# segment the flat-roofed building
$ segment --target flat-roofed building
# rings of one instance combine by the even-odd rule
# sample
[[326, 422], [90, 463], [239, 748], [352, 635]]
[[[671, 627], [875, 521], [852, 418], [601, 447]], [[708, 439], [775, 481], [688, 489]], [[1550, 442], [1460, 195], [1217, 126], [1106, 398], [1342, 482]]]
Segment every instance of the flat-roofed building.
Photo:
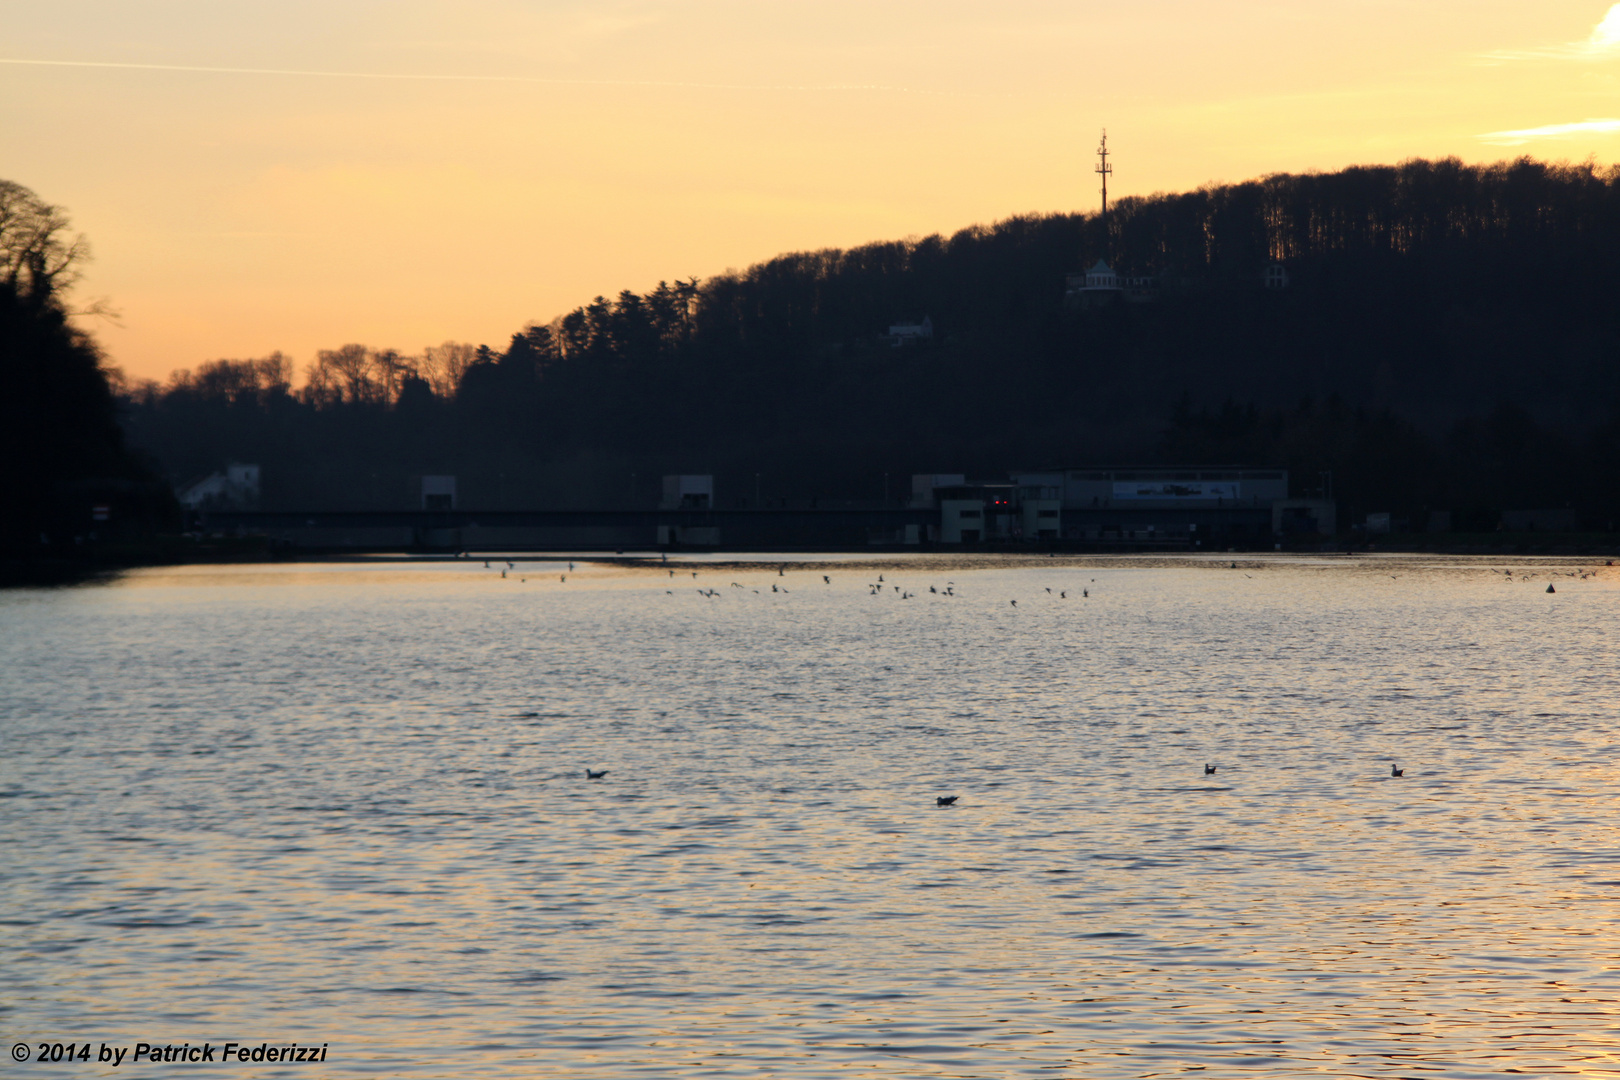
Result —
[[969, 484], [941, 485], [934, 490], [940, 512], [939, 540], [943, 543], [1011, 542], [1059, 539], [1061, 535], [1061, 503], [1054, 488], [1048, 486], [1011, 484]]
[[[1011, 473], [1014, 483], [1022, 489], [1043, 489], [1056, 499], [1060, 513], [1057, 539], [1112, 543], [1180, 544], [1194, 548], [1229, 544], [1250, 545], [1270, 540], [1277, 528], [1273, 506], [1288, 499], [1288, 471], [1281, 469], [1237, 467], [1075, 467]], [[1309, 518], [1329, 532], [1333, 518], [1330, 504], [1311, 505]], [[1304, 533], [1303, 520], [1297, 512], [1287, 515], [1285, 531]], [[1022, 527], [1026, 535], [1033, 526], [1038, 538], [1046, 529], [1037, 518]], [[1033, 506], [1036, 494], [1025, 499]]]
[[1123, 506], [1146, 508], [1193, 506], [1224, 507], [1247, 506], [1269, 508], [1272, 501], [1288, 498], [1288, 471], [1281, 469], [1171, 467], [1121, 467], [1117, 468], [1071, 468], [1012, 474], [1015, 482], [1049, 484], [1058, 479], [1064, 509], [1078, 509]]
[[422, 508], [426, 510], [437, 510], [450, 511], [456, 509], [457, 482], [455, 475], [423, 475], [421, 479], [420, 489]]
[[680, 509], [714, 509], [714, 479], [712, 474], [683, 474], [679, 475], [665, 475], [662, 479], [662, 497], [659, 508], [667, 510]]

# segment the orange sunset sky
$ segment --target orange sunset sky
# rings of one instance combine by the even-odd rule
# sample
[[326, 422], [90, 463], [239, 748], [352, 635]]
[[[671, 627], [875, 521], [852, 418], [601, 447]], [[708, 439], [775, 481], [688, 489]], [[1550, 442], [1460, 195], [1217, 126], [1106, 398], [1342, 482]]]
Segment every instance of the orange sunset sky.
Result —
[[107, 297], [122, 324], [90, 323], [114, 362], [136, 377], [281, 349], [300, 364], [347, 341], [414, 352], [447, 339], [501, 344], [527, 321], [545, 321], [600, 294], [748, 265], [782, 252], [941, 232], [1018, 213], [1095, 209], [1094, 147], [1105, 124], [1117, 166], [1111, 194], [1153, 193], [1277, 172], [1450, 155], [1477, 162], [1518, 155], [1620, 161], [1620, 5], [1584, 0], [1135, 0], [999, 0], [747, 0], [290, 0], [253, 6], [221, 0], [0, 0], [3, 176], [67, 208], [96, 253], [75, 300]]

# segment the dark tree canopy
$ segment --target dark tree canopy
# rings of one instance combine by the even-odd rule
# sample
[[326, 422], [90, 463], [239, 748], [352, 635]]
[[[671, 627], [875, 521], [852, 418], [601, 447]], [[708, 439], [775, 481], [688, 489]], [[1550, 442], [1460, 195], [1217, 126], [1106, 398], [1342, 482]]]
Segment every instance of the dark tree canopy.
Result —
[[[723, 506], [764, 498], [881, 498], [885, 474], [961, 471], [993, 478], [1012, 468], [1135, 461], [1286, 464], [1302, 485], [1331, 470], [1347, 511], [1573, 505], [1604, 521], [1620, 516], [1613, 474], [1620, 382], [1620, 172], [1522, 159], [1483, 167], [1448, 159], [1296, 175], [1118, 201], [1104, 223], [1098, 215], [1024, 216], [947, 235], [780, 256], [740, 272], [599, 298], [548, 323], [519, 330], [500, 350], [447, 343], [412, 357], [356, 345], [321, 353], [296, 392], [282, 361], [219, 361], [134, 393], [129, 430], [177, 476], [203, 473], [234, 459], [263, 465], [266, 505], [311, 508], [409, 505], [413, 474], [457, 473], [465, 504], [496, 507], [648, 505], [661, 472], [716, 472]], [[1065, 275], [1101, 258], [1158, 284], [1155, 302], [1080, 310], [1064, 305]], [[897, 349], [881, 339], [889, 325], [927, 317], [937, 329], [932, 341]], [[1262, 288], [1267, 266], [1286, 266], [1289, 288]]]
[[103, 533], [154, 520], [173, 503], [154, 474], [127, 451], [110, 377], [95, 342], [70, 324], [61, 296], [86, 253], [82, 239], [69, 238], [66, 214], [19, 185], [0, 180], [0, 384], [7, 389], [0, 397], [0, 502], [0, 555], [11, 558], [73, 551], [75, 541], [96, 529], [91, 508], [100, 504], [110, 509]]

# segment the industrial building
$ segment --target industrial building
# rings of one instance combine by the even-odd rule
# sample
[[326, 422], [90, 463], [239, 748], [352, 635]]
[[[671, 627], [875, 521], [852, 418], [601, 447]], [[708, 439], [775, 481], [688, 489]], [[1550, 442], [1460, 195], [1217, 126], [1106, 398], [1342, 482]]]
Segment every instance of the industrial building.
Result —
[[988, 482], [970, 482], [964, 474], [915, 474], [906, 505], [717, 508], [713, 475], [665, 476], [657, 509], [497, 511], [460, 506], [453, 476], [422, 477], [421, 507], [411, 511], [343, 512], [263, 512], [216, 506], [198, 508], [197, 529], [257, 532], [290, 549], [584, 550], [612, 549], [850, 550], [869, 547], [1016, 548], [1025, 546], [1072, 550], [1147, 549], [1180, 550], [1269, 549], [1288, 542], [1317, 543], [1337, 530], [1331, 499], [1290, 499], [1286, 470], [1245, 468], [1079, 467], [1019, 472]]
[[1082, 467], [1011, 473], [1007, 484], [941, 486], [933, 489], [940, 515], [937, 538], [942, 544], [1023, 541], [1070, 541], [1088, 546], [1117, 544], [1178, 547], [1247, 546], [1336, 531], [1332, 500], [1289, 499], [1286, 469], [1182, 467]]

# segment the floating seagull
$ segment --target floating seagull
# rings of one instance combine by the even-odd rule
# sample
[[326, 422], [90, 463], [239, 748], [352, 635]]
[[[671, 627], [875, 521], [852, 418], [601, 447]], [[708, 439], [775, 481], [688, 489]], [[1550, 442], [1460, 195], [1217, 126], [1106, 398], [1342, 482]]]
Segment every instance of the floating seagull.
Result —
[[605, 776], [608, 770], [602, 770], [596, 771], [586, 768], [586, 778], [592, 780], [599, 779]]
[[1402, 777], [1404, 773], [1403, 769], [1396, 767], [1396, 765], [1392, 763], [1391, 768], [1391, 776], [1397, 778]]
[[954, 805], [960, 796], [942, 796], [936, 798], [936, 806], [943, 807]]
[[1204, 773], [1206, 776], [1215, 774], [1217, 770], [1217, 766], [1210, 764], [1206, 764], [1204, 767]]

